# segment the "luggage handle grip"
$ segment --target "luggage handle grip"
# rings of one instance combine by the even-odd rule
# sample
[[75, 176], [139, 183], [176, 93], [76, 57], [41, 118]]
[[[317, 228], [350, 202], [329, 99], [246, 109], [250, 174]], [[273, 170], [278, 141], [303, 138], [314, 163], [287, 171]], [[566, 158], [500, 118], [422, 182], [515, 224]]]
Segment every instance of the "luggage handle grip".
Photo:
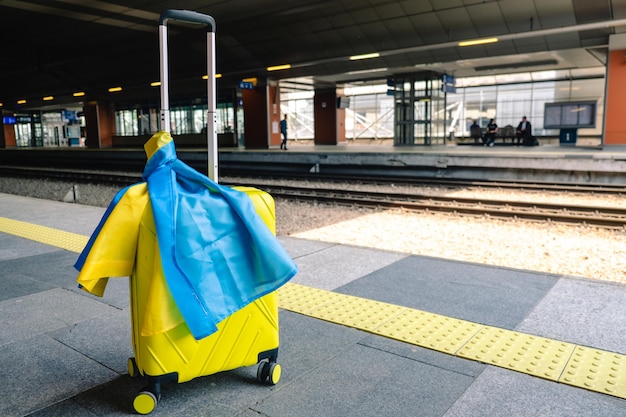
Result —
[[178, 10], [171, 9], [163, 11], [160, 17], [159, 24], [166, 26], [168, 19], [176, 20], [182, 22], [205, 24], [208, 28], [208, 32], [214, 32], [215, 28], [215, 23], [214, 19], [210, 16], [193, 11], [189, 10]]
[[167, 43], [167, 20], [171, 19], [183, 22], [203, 24], [207, 25], [207, 76], [208, 80], [207, 109], [207, 145], [208, 177], [214, 181], [218, 182], [218, 159], [216, 99], [215, 66], [215, 22], [213, 17], [190, 10], [182, 10], [168, 9], [161, 13], [159, 28], [161, 96], [161, 107], [160, 111], [161, 129], [170, 132], [170, 115], [168, 91], [168, 81], [169, 77]]

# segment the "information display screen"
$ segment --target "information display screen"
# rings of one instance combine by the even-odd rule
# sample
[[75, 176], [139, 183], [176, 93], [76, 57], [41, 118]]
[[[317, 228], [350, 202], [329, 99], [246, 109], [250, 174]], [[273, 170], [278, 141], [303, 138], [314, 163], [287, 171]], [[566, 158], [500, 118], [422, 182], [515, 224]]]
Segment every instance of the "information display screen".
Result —
[[544, 109], [544, 128], [549, 129], [576, 128], [596, 128], [596, 111], [597, 103], [594, 101], [586, 101], [584, 102], [568, 102], [546, 103]]

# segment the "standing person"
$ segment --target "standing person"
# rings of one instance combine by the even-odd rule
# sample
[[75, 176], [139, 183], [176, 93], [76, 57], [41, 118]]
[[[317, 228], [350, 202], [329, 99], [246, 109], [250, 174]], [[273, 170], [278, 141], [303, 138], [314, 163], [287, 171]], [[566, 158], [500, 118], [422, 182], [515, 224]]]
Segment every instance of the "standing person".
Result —
[[285, 114], [283, 119], [280, 122], [280, 130], [283, 137], [280, 147], [282, 149], [287, 150], [287, 114]]
[[494, 146], [495, 138], [496, 135], [499, 130], [498, 126], [495, 122], [495, 119], [490, 119], [490, 121], [488, 125], [487, 124], [487, 129], [485, 134], [486, 140], [485, 146], [493, 147]]
[[530, 140], [532, 137], [532, 127], [530, 122], [528, 121], [526, 116], [523, 116], [522, 120], [519, 124], [517, 128], [517, 135], [516, 133], [517, 141], [517, 146], [524, 145], [529, 145], [531, 141]]

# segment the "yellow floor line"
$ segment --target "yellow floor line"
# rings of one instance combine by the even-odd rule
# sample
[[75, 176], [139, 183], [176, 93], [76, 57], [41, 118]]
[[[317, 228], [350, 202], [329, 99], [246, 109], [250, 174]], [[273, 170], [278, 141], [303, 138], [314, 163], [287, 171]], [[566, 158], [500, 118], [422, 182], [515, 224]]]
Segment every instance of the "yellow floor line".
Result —
[[[620, 398], [626, 399], [626, 355], [568, 343], [524, 333], [489, 326], [395, 305], [295, 284], [288, 283], [279, 290], [279, 307], [286, 310], [357, 329], [459, 357], [477, 361]], [[88, 241], [88, 237], [55, 229], [0, 217], [0, 232], [10, 234], [74, 252], [80, 253]]]

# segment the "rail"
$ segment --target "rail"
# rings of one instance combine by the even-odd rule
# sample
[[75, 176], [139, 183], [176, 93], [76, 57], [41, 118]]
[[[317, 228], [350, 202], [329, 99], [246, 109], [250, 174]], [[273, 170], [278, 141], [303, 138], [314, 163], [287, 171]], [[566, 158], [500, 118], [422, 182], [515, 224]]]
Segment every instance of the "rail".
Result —
[[[407, 210], [442, 212], [466, 215], [477, 215], [503, 219], [508, 218], [590, 225], [618, 229], [626, 229], [626, 209], [618, 208], [502, 200], [482, 198], [463, 198], [420, 194], [419, 191], [408, 193], [365, 191], [356, 191], [352, 185], [354, 178], [349, 179], [333, 188], [322, 187], [318, 184], [293, 186], [281, 185], [271, 181], [257, 178], [254, 181], [224, 178], [224, 185], [251, 185], [269, 192], [276, 198], [295, 200], [317, 201], [325, 203], [366, 207], [391, 208], [401, 208]], [[105, 172], [0, 167], [0, 175], [26, 176], [36, 178], [55, 178], [59, 180], [71, 182], [87, 182], [125, 186], [141, 181], [140, 174], [120, 174]], [[530, 186], [547, 188], [548, 184], [521, 184], [487, 183], [488, 185], [502, 187], [509, 184], [509, 189], [520, 189]], [[577, 192], [605, 192], [591, 187], [573, 189]], [[623, 193], [624, 188], [609, 187], [608, 192]], [[453, 183], [444, 182], [445, 186], [452, 188], [453, 184], [458, 186], [458, 181]], [[380, 184], [380, 180], [370, 179]], [[560, 192], [564, 189], [552, 189]]]
[[348, 190], [296, 187], [269, 185], [260, 185], [255, 186], [268, 192], [276, 198], [299, 200], [312, 200], [335, 204], [350, 205], [370, 207], [400, 208], [408, 210], [442, 212], [458, 214], [487, 216], [505, 219], [515, 218], [519, 219], [599, 226], [614, 229], [626, 229], [626, 209], [572, 205], [497, 200], [480, 198], [465, 198], [396, 193], [364, 192]]

